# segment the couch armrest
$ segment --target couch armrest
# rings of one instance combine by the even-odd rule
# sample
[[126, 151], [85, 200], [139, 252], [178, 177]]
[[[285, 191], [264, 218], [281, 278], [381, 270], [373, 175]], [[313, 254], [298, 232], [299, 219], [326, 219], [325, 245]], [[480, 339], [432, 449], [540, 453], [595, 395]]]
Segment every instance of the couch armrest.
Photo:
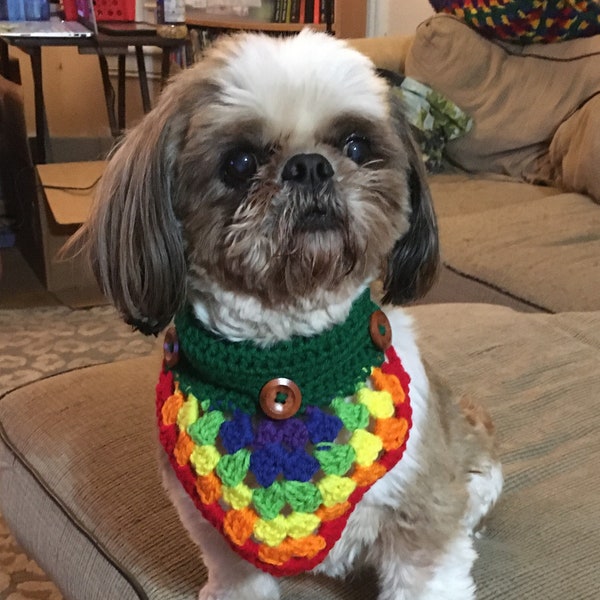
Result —
[[353, 47], [371, 59], [378, 68], [385, 68], [400, 73], [405, 73], [405, 61], [413, 41], [413, 35], [407, 35], [403, 36], [396, 36], [373, 38], [362, 38], [345, 40]]

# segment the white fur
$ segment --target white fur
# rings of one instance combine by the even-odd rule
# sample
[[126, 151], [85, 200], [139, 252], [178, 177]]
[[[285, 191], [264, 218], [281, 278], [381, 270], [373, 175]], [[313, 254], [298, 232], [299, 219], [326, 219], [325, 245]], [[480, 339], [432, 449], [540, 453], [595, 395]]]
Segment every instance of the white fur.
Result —
[[471, 531], [475, 531], [485, 517], [490, 511], [496, 502], [502, 490], [504, 481], [501, 464], [494, 460], [485, 459], [481, 462], [479, 472], [471, 474], [468, 485], [470, 502], [469, 510], [465, 516], [464, 522], [467, 529]]
[[[387, 105], [387, 90], [383, 81], [372, 76], [372, 64], [368, 59], [349, 47], [341, 48], [338, 40], [322, 36], [305, 29], [291, 44], [282, 44], [275, 38], [265, 36], [248, 38], [235, 47], [235, 60], [225, 55], [226, 67], [220, 71], [219, 83], [223, 86], [223, 99], [226, 104], [246, 109], [253, 114], [263, 117], [270, 127], [269, 136], [274, 139], [284, 136], [293, 137], [299, 145], [311, 142], [315, 132], [334, 117], [345, 112], [357, 112], [379, 119], [386, 117]], [[335, 62], [327, 59], [335, 52]]]
[[[261, 345], [267, 345], [287, 339], [294, 335], [311, 336], [323, 331], [346, 318], [355, 298], [365, 287], [361, 286], [350, 295], [340, 298], [335, 294], [323, 294], [327, 300], [325, 308], [314, 307], [308, 300], [301, 302], [297, 309], [289, 309], [285, 313], [262, 306], [259, 300], [250, 296], [224, 290], [214, 281], [210, 287], [197, 290], [196, 299], [193, 303], [194, 314], [208, 329], [232, 341], [251, 340]], [[195, 287], [192, 279], [190, 286]]]
[[[475, 586], [470, 573], [472, 564], [476, 558], [476, 553], [472, 545], [472, 538], [466, 532], [459, 536], [449, 545], [443, 558], [438, 564], [427, 584], [421, 600], [470, 600], [475, 598]], [[391, 595], [390, 598], [398, 599], [398, 596]], [[385, 596], [379, 598], [384, 600]]]

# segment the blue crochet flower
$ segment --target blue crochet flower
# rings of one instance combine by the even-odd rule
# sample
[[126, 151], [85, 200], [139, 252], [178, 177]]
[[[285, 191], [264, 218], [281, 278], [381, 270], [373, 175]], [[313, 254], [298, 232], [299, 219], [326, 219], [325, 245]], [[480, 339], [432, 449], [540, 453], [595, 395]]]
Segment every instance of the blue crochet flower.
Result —
[[308, 433], [310, 441], [314, 444], [325, 442], [334, 442], [343, 426], [342, 422], [337, 416], [329, 414], [316, 407], [308, 407], [306, 410], [306, 418], [305, 423]]
[[314, 475], [320, 470], [320, 465], [319, 461], [302, 450], [295, 450], [286, 454], [284, 462], [283, 469], [284, 477], [289, 481], [309, 482]]
[[276, 479], [282, 472], [286, 453], [284, 447], [278, 443], [273, 444], [268, 444], [262, 448], [255, 450], [250, 457], [250, 470], [255, 477], [259, 485], [266, 488], [273, 484]]
[[228, 454], [233, 454], [239, 450], [251, 444], [254, 440], [254, 434], [251, 417], [247, 414], [239, 410], [235, 410], [232, 420], [223, 423], [220, 428], [219, 435], [222, 443]]

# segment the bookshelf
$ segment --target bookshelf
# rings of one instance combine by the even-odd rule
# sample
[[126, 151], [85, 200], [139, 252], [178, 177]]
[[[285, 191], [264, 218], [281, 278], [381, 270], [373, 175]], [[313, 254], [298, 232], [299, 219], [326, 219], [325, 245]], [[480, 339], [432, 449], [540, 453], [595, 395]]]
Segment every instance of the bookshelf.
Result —
[[[186, 23], [192, 27], [215, 30], [238, 30], [259, 31], [277, 33], [296, 33], [305, 27], [309, 27], [323, 31], [328, 30], [325, 23], [307, 23], [273, 22], [234, 16], [227, 16], [207, 13], [203, 10], [188, 8], [186, 12]], [[334, 4], [334, 21], [331, 28], [336, 37], [347, 38], [364, 37], [366, 30], [367, 0], [331, 0]]]

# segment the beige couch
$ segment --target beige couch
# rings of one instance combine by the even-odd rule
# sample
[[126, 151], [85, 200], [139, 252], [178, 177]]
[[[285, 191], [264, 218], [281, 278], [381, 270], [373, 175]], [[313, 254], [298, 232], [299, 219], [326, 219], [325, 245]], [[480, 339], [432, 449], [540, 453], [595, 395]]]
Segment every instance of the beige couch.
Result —
[[556, 44], [519, 47], [487, 41], [453, 16], [439, 15], [420, 24], [415, 37], [405, 37], [353, 40], [353, 45], [371, 57], [377, 66], [405, 73], [444, 94], [474, 118], [473, 130], [447, 145], [447, 156], [459, 174], [435, 176], [431, 183], [440, 226], [442, 253], [447, 269], [442, 275], [442, 285], [429, 298], [435, 300], [479, 300], [505, 304], [525, 310], [529, 308], [551, 312], [599, 310], [600, 306], [600, 130], [600, 36]]
[[[443, 256], [448, 267], [429, 299], [460, 301], [411, 307], [419, 329], [424, 356], [455, 390], [481, 399], [490, 409], [498, 429], [506, 480], [505, 490], [483, 536], [475, 542], [480, 555], [475, 567], [479, 600], [582, 600], [600, 597], [600, 477], [597, 465], [600, 458], [600, 363], [599, 258], [600, 208], [587, 196], [487, 176], [454, 174], [435, 177], [432, 186], [440, 221]], [[207, 575], [195, 548], [186, 540], [174, 512], [161, 489], [155, 466], [155, 438], [152, 397], [159, 358], [155, 356], [70, 372], [26, 386], [0, 398], [0, 509], [21, 543], [45, 568], [69, 600], [192, 600]], [[285, 600], [375, 600], [377, 587], [372, 573], [367, 572], [345, 584], [308, 576], [289, 579], [283, 585]], [[410, 39], [357, 42], [364, 50], [394, 63], [410, 65], [415, 47]], [[130, 422], [138, 423], [137, 435], [130, 436]]]

